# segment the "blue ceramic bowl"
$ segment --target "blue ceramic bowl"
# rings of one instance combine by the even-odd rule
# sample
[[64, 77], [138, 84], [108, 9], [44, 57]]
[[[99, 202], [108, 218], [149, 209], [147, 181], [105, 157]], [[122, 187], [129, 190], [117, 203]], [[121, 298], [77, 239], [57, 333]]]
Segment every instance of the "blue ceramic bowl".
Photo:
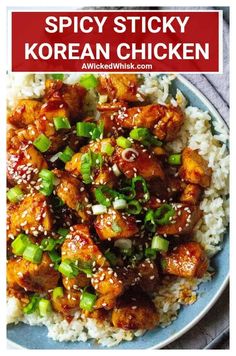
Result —
[[[221, 252], [216, 255], [213, 260], [213, 264], [216, 270], [214, 278], [209, 282], [201, 284], [199, 288], [199, 299], [193, 305], [182, 307], [178, 317], [171, 325], [163, 329], [158, 327], [155, 329], [146, 333], [141, 337], [129, 342], [123, 342], [114, 348], [117, 349], [138, 349], [161, 348], [174, 341], [194, 326], [207, 312], [214, 304], [221, 294], [228, 282], [229, 266], [229, 239], [228, 232], [225, 232], [224, 246]], [[7, 332], [9, 341], [20, 347], [31, 349], [62, 349], [66, 350], [75, 349], [105, 349], [98, 346], [93, 342], [78, 342], [74, 343], [70, 342], [57, 342], [47, 337], [47, 328], [39, 326], [30, 326], [21, 323], [17, 325], [9, 325]], [[182, 91], [187, 98], [190, 104], [210, 113], [213, 121], [222, 121], [227, 128], [226, 124], [222, 119], [212, 105], [194, 86], [181, 76], [178, 76], [178, 79], [174, 80], [172, 88], [173, 92], [178, 88]]]

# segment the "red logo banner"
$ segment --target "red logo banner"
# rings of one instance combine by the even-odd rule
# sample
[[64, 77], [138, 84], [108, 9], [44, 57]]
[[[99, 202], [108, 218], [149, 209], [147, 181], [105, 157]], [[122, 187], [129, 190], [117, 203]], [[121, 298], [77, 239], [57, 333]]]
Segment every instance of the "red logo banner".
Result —
[[12, 11], [11, 16], [12, 25], [11, 52], [12, 57], [11, 70], [17, 72], [99, 72], [220, 72], [220, 45], [219, 41], [220, 21], [221, 12], [215, 11], [119, 11], [87, 11], [65, 12], [22, 12]]

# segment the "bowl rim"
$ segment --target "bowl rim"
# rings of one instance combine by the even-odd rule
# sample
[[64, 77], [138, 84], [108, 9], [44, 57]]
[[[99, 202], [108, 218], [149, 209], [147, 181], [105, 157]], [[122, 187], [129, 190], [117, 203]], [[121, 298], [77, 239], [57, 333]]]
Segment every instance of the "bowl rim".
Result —
[[[165, 340], [158, 342], [152, 346], [145, 348], [148, 350], [160, 349], [164, 347], [173, 342], [182, 336], [196, 325], [208, 312], [214, 305], [222, 294], [229, 282], [229, 277], [230, 275], [229, 270], [226, 276], [220, 287], [215, 295], [211, 300], [199, 314], [193, 320], [180, 330], [176, 332]], [[229, 131], [229, 126], [227, 122], [221, 116], [218, 112], [214, 106], [199, 89], [186, 78], [182, 74], [177, 74], [174, 80], [177, 79], [192, 91], [202, 102], [209, 110], [215, 118], [218, 121], [222, 122], [228, 133]], [[12, 345], [13, 348], [20, 349], [28, 349], [22, 346], [11, 340], [7, 338], [7, 346], [8, 350]]]

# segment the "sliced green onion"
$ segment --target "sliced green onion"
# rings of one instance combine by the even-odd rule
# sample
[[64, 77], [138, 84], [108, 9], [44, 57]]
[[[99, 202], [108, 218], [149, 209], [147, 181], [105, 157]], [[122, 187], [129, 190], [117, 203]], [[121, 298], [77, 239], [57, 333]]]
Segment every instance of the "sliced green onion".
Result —
[[117, 258], [115, 254], [112, 252], [108, 250], [108, 252], [107, 250], [104, 254], [106, 258], [109, 262], [111, 265], [112, 266], [116, 266], [117, 262]]
[[93, 131], [96, 127], [97, 126], [93, 123], [87, 122], [78, 122], [76, 125], [76, 130], [77, 136], [91, 138], [92, 136]]
[[77, 261], [76, 260], [75, 264], [79, 271], [85, 273], [88, 277], [92, 277], [92, 263], [89, 262]]
[[148, 146], [153, 145], [158, 146], [162, 146], [163, 143], [150, 133], [150, 131], [146, 128], [136, 128], [132, 130], [131, 129], [129, 136], [133, 139], [142, 142], [143, 145]]
[[57, 241], [51, 238], [44, 238], [41, 242], [41, 247], [43, 250], [44, 251], [52, 251], [55, 247], [57, 243]]
[[156, 224], [155, 220], [154, 211], [150, 209], [151, 210], [148, 210], [145, 216], [144, 220], [145, 228], [148, 230], [152, 232], [155, 232], [156, 230]]
[[43, 153], [47, 151], [51, 145], [51, 142], [49, 138], [43, 134], [40, 134], [33, 142], [33, 144], [39, 151]]
[[122, 229], [119, 224], [115, 221], [113, 221], [111, 225], [111, 227], [113, 231], [118, 233], [123, 231], [122, 230]]
[[63, 289], [62, 287], [57, 287], [53, 289], [52, 296], [53, 301], [56, 301], [57, 298], [63, 297], [64, 294]]
[[90, 151], [85, 153], [84, 153], [81, 158], [81, 172], [84, 184], [88, 184], [92, 182], [91, 172], [93, 166], [94, 167], [98, 166], [101, 168], [103, 161], [102, 155], [101, 153], [97, 153], [97, 154]]
[[95, 205], [93, 205], [92, 208], [93, 215], [99, 215], [107, 213], [107, 207], [103, 205], [99, 204]]
[[114, 246], [120, 249], [131, 249], [132, 247], [132, 241], [128, 239], [119, 239], [115, 241]]
[[91, 135], [92, 140], [101, 139], [103, 138], [104, 124], [103, 120], [102, 122], [101, 120], [97, 126], [96, 126], [92, 132], [92, 137]]
[[18, 256], [22, 256], [24, 251], [29, 244], [30, 244], [30, 240], [28, 236], [22, 233], [21, 232], [11, 244], [13, 254], [17, 255]]
[[167, 252], [169, 247], [169, 241], [159, 236], [154, 236], [152, 240], [151, 248], [156, 250], [159, 251], [163, 252]]
[[92, 89], [97, 87], [98, 81], [97, 83], [97, 78], [92, 74], [85, 74], [81, 76], [79, 81], [80, 85], [86, 89]]
[[77, 267], [76, 267], [72, 261], [68, 261], [66, 260], [62, 262], [61, 263], [58, 268], [58, 271], [62, 274], [69, 278], [72, 278], [77, 276], [79, 272]]
[[114, 164], [112, 167], [113, 172], [117, 177], [121, 175], [121, 172], [118, 167], [117, 164]]
[[130, 141], [126, 138], [122, 136], [121, 136], [117, 138], [116, 141], [117, 145], [125, 149], [128, 148], [130, 148], [132, 145]]
[[140, 203], [136, 200], [132, 200], [128, 202], [127, 212], [130, 214], [137, 215], [141, 213], [142, 209], [142, 207]]
[[[97, 202], [104, 206], [108, 207], [111, 206], [111, 203], [109, 198], [107, 197], [112, 194], [113, 194], [113, 190], [110, 188], [106, 186], [102, 186], [97, 188], [96, 188], [94, 192]], [[105, 194], [106, 192], [107, 194], [107, 195]]]
[[133, 200], [136, 195], [136, 194], [135, 190], [131, 187], [125, 187], [120, 189], [120, 196], [126, 200]]
[[150, 248], [146, 248], [145, 251], [145, 256], [148, 258], [155, 259], [157, 254], [155, 249]]
[[26, 248], [23, 253], [23, 258], [33, 263], [38, 264], [41, 262], [43, 253], [42, 249], [37, 245], [35, 244], [29, 244]]
[[131, 185], [133, 190], [136, 191], [136, 185], [137, 183], [141, 183], [143, 192], [143, 199], [140, 201], [146, 202], [150, 199], [150, 195], [147, 187], [147, 184], [144, 178], [140, 176], [137, 176], [132, 178], [132, 182]]
[[44, 298], [41, 298], [39, 301], [38, 308], [39, 306], [39, 313], [41, 317], [42, 317], [46, 316], [52, 312], [52, 308], [51, 303], [50, 301]]
[[34, 295], [30, 298], [30, 302], [23, 308], [23, 312], [26, 314], [30, 314], [34, 312], [35, 312], [38, 307], [39, 302], [40, 298], [39, 296], [35, 294], [36, 295]]
[[52, 76], [51, 77], [55, 80], [61, 80], [61, 82], [64, 78], [64, 74], [58, 73], [54, 73], [50, 75]]
[[104, 153], [105, 153], [110, 156], [112, 155], [114, 151], [114, 147], [108, 142], [102, 142], [101, 148], [101, 152]]
[[84, 184], [88, 184], [92, 182], [91, 173], [92, 164], [91, 151], [88, 152], [83, 154], [81, 158], [81, 172]]
[[113, 205], [114, 209], [119, 210], [126, 209], [127, 207], [127, 203], [125, 199], [116, 199], [115, 201], [114, 199]]
[[53, 118], [55, 129], [56, 127], [56, 131], [60, 130], [61, 129], [70, 129], [71, 127], [69, 120], [67, 117], [55, 117]]
[[157, 146], [159, 147], [163, 145], [163, 142], [157, 139], [155, 136], [151, 135], [150, 136], [147, 141], [144, 141], [143, 144], [147, 146], [153, 145], [151, 146]]
[[45, 169], [42, 169], [39, 174], [39, 177], [42, 179], [40, 192], [46, 196], [52, 195], [51, 194], [53, 190], [53, 185], [55, 180], [55, 176], [53, 172], [49, 170]]
[[91, 293], [84, 291], [83, 292], [81, 296], [80, 303], [80, 308], [84, 310], [91, 311], [92, 311], [93, 307], [94, 306], [97, 299], [97, 296]]
[[92, 151], [91, 155], [92, 159], [92, 165], [93, 167], [98, 166], [101, 168], [103, 161], [102, 154], [100, 153], [93, 153]]
[[61, 160], [65, 163], [70, 161], [72, 158], [75, 152], [74, 152], [68, 145], [62, 153], [60, 153], [59, 158]]
[[148, 139], [150, 135], [150, 131], [146, 128], [135, 128], [130, 131], [129, 136], [133, 139], [138, 141], [142, 141]]
[[173, 165], [180, 165], [181, 163], [181, 154], [173, 154], [169, 155], [167, 162], [168, 160], [168, 164]]
[[64, 237], [66, 237], [68, 234], [70, 230], [66, 228], [59, 228], [57, 231], [58, 234]]
[[54, 265], [54, 269], [58, 270], [59, 264], [61, 261], [61, 256], [54, 250], [50, 251], [49, 250], [48, 254], [51, 260]]
[[14, 187], [8, 190], [7, 195], [8, 200], [13, 203], [16, 203], [22, 200], [24, 196], [24, 195], [21, 189], [17, 186]]
[[43, 179], [41, 180], [45, 180], [53, 183], [55, 178], [55, 176], [53, 172], [47, 169], [42, 169], [39, 173], [39, 177]]
[[156, 213], [154, 214], [156, 223], [160, 225], [164, 225], [170, 223], [172, 217], [174, 216], [175, 212], [174, 208], [169, 204], [164, 204], [154, 212]]

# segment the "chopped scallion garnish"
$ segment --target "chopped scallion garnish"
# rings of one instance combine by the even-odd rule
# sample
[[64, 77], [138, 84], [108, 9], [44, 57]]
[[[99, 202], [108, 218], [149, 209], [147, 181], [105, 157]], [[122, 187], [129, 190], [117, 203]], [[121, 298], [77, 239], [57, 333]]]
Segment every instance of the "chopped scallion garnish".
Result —
[[128, 148], [130, 148], [132, 144], [131, 143], [128, 139], [122, 136], [121, 136], [117, 138], [116, 141], [117, 145], [125, 149]]
[[125, 199], [116, 199], [115, 201], [114, 199], [113, 205], [114, 209], [119, 210], [126, 209], [127, 207], [127, 203]]
[[57, 80], [61, 80], [61, 82], [64, 78], [64, 74], [60, 73], [54, 73], [52, 74], [51, 75], [52, 79]]
[[65, 163], [70, 161], [72, 158], [74, 154], [74, 151], [68, 146], [67, 146], [64, 151], [60, 153], [59, 158], [61, 160]]
[[173, 154], [169, 155], [167, 162], [168, 160], [168, 164], [173, 165], [180, 165], [181, 163], [181, 154]]
[[41, 262], [43, 253], [42, 249], [38, 246], [38, 245], [30, 243], [32, 244], [28, 244], [23, 253], [23, 258], [33, 263], [38, 264]]
[[128, 202], [127, 211], [130, 214], [137, 215], [141, 213], [142, 209], [142, 207], [140, 203], [136, 200], [132, 200]]
[[42, 317], [46, 316], [52, 312], [52, 308], [51, 303], [50, 301], [44, 298], [41, 298], [39, 301], [38, 308], [39, 306], [39, 313], [41, 317]]
[[71, 127], [69, 120], [67, 117], [54, 117], [53, 119], [54, 125], [57, 131], [61, 129], [70, 129]]
[[151, 248], [161, 252], [167, 252], [168, 250], [169, 245], [169, 241], [159, 236], [154, 236], [152, 240]]
[[33, 142], [33, 144], [39, 151], [43, 153], [47, 151], [50, 147], [51, 146], [51, 142], [49, 138], [43, 134], [40, 134]]
[[107, 213], [107, 207], [101, 204], [96, 204], [98, 205], [93, 205], [92, 208], [93, 215], [99, 215]]
[[95, 294], [90, 293], [84, 290], [81, 296], [80, 303], [80, 308], [84, 310], [91, 311], [92, 311], [93, 307], [95, 304], [97, 297]]
[[97, 87], [97, 78], [92, 74], [85, 74], [81, 76], [79, 82], [81, 86], [88, 90], [88, 89], [92, 89]]
[[54, 301], [58, 298], [63, 297], [64, 294], [63, 289], [62, 287], [56, 287], [55, 289], [54, 287], [52, 294], [52, 298]]
[[30, 243], [30, 240], [28, 236], [22, 233], [20, 234], [19, 234], [11, 244], [13, 254], [17, 255], [18, 256], [22, 256], [26, 248]]
[[17, 186], [14, 187], [9, 189], [7, 193], [7, 197], [10, 202], [15, 203], [16, 203], [22, 200], [24, 196], [24, 195], [21, 189]]

